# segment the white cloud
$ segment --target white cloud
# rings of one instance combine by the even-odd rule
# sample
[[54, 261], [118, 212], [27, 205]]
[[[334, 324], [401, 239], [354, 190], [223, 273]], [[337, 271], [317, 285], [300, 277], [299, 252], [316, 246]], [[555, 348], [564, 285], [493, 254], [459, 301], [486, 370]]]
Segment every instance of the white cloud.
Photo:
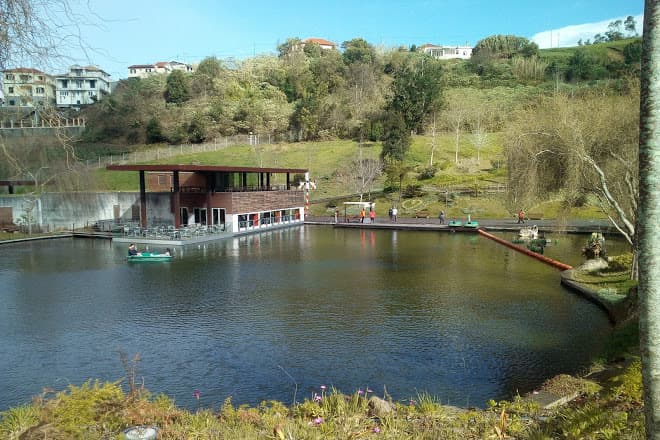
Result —
[[[620, 20], [625, 21], [626, 17], [618, 17], [600, 22], [566, 26], [558, 29], [549, 30], [540, 32], [532, 36], [531, 40], [538, 44], [540, 48], [561, 47], [566, 47], [577, 46], [579, 40], [585, 41], [588, 40], [593, 41], [593, 36], [599, 33], [604, 34], [608, 29], [608, 25], [615, 20]], [[641, 35], [643, 24], [643, 15], [635, 15], [636, 27], [637, 33]]]

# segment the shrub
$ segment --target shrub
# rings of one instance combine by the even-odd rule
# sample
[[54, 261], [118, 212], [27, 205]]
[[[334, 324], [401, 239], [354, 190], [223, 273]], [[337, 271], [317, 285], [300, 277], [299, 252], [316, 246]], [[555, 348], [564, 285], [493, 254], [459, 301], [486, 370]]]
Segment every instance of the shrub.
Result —
[[434, 177], [438, 169], [434, 166], [429, 166], [421, 169], [418, 178], [420, 180], [426, 180], [430, 179]]
[[611, 257], [608, 260], [608, 270], [614, 272], [621, 272], [630, 270], [632, 263], [632, 253], [627, 253]]
[[421, 197], [425, 194], [423, 190], [421, 189], [421, 185], [417, 184], [410, 184], [405, 187], [402, 192], [402, 197], [405, 198], [414, 198]]

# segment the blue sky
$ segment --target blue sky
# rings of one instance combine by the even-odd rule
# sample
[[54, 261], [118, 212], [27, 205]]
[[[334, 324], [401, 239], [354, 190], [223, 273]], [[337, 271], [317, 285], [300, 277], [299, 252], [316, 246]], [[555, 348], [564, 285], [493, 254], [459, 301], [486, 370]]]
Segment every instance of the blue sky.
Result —
[[275, 53], [277, 45], [292, 37], [321, 37], [337, 43], [360, 37], [377, 46], [388, 48], [404, 45], [431, 43], [449, 45], [474, 44], [481, 39], [493, 34], [512, 34], [533, 39], [542, 47], [549, 47], [551, 34], [553, 46], [571, 46], [597, 32], [605, 32], [608, 22], [631, 15], [636, 17], [639, 34], [642, 27], [643, 0], [557, 0], [542, 2], [527, 0], [498, 1], [494, 0], [334, 0], [323, 2], [300, 1], [152, 0], [114, 0], [110, 2], [97, 0], [78, 0], [79, 12], [87, 16], [86, 24], [81, 27], [82, 38], [91, 49], [85, 57], [81, 52], [72, 52], [73, 62], [84, 64], [96, 64], [111, 74], [114, 80], [126, 78], [128, 65], [175, 60], [194, 64], [208, 56], [240, 59], [266, 53]]

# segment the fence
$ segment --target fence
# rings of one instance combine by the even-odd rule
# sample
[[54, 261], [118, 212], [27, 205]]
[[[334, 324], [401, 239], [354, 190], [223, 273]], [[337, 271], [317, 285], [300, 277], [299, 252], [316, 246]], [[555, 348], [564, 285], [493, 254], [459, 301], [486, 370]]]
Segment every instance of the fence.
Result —
[[269, 144], [276, 140], [269, 134], [264, 135], [254, 134], [248, 134], [216, 138], [211, 142], [199, 144], [190, 144], [172, 145], [148, 150], [125, 153], [119, 155], [99, 156], [97, 160], [86, 160], [86, 167], [103, 168], [109, 165], [117, 165], [136, 164], [140, 162], [155, 161], [182, 155], [206, 152], [214, 152], [236, 145], [255, 146], [263, 144]]
[[30, 119], [21, 119], [17, 121], [11, 120], [0, 120], [0, 129], [5, 130], [11, 129], [44, 128], [70, 128], [75, 127], [84, 129], [86, 122], [85, 118], [56, 118], [50, 119], [44, 118], [40, 118], [40, 121], [35, 121], [31, 116]]

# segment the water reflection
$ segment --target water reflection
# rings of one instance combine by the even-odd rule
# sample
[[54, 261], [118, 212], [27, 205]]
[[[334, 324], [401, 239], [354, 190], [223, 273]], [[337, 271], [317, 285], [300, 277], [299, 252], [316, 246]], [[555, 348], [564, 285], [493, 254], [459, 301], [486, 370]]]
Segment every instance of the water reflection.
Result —
[[[171, 394], [181, 406], [197, 407], [191, 391], [202, 390], [202, 404], [217, 407], [231, 394], [235, 403], [255, 403], [270, 398], [291, 402], [297, 383], [299, 396], [308, 395], [322, 383], [349, 392], [368, 385], [378, 393], [385, 387], [396, 399], [405, 399], [425, 390], [445, 403], [482, 406], [489, 398], [499, 399], [532, 389], [553, 374], [576, 371], [586, 364], [610, 330], [606, 316], [598, 308], [561, 288], [557, 270], [482, 238], [471, 235], [423, 232], [348, 230], [306, 226], [248, 236], [176, 250], [175, 260], [164, 264], [125, 264], [125, 248], [102, 241], [71, 239], [5, 246], [0, 256], [0, 297], [5, 307], [0, 308], [0, 342], [4, 352], [0, 359], [0, 409], [27, 401], [44, 387], [65, 388], [69, 382], [79, 384], [89, 378], [115, 380], [123, 375], [117, 351], [141, 354], [140, 374], [151, 391]], [[565, 236], [547, 253], [570, 264], [578, 263], [582, 237]]]

